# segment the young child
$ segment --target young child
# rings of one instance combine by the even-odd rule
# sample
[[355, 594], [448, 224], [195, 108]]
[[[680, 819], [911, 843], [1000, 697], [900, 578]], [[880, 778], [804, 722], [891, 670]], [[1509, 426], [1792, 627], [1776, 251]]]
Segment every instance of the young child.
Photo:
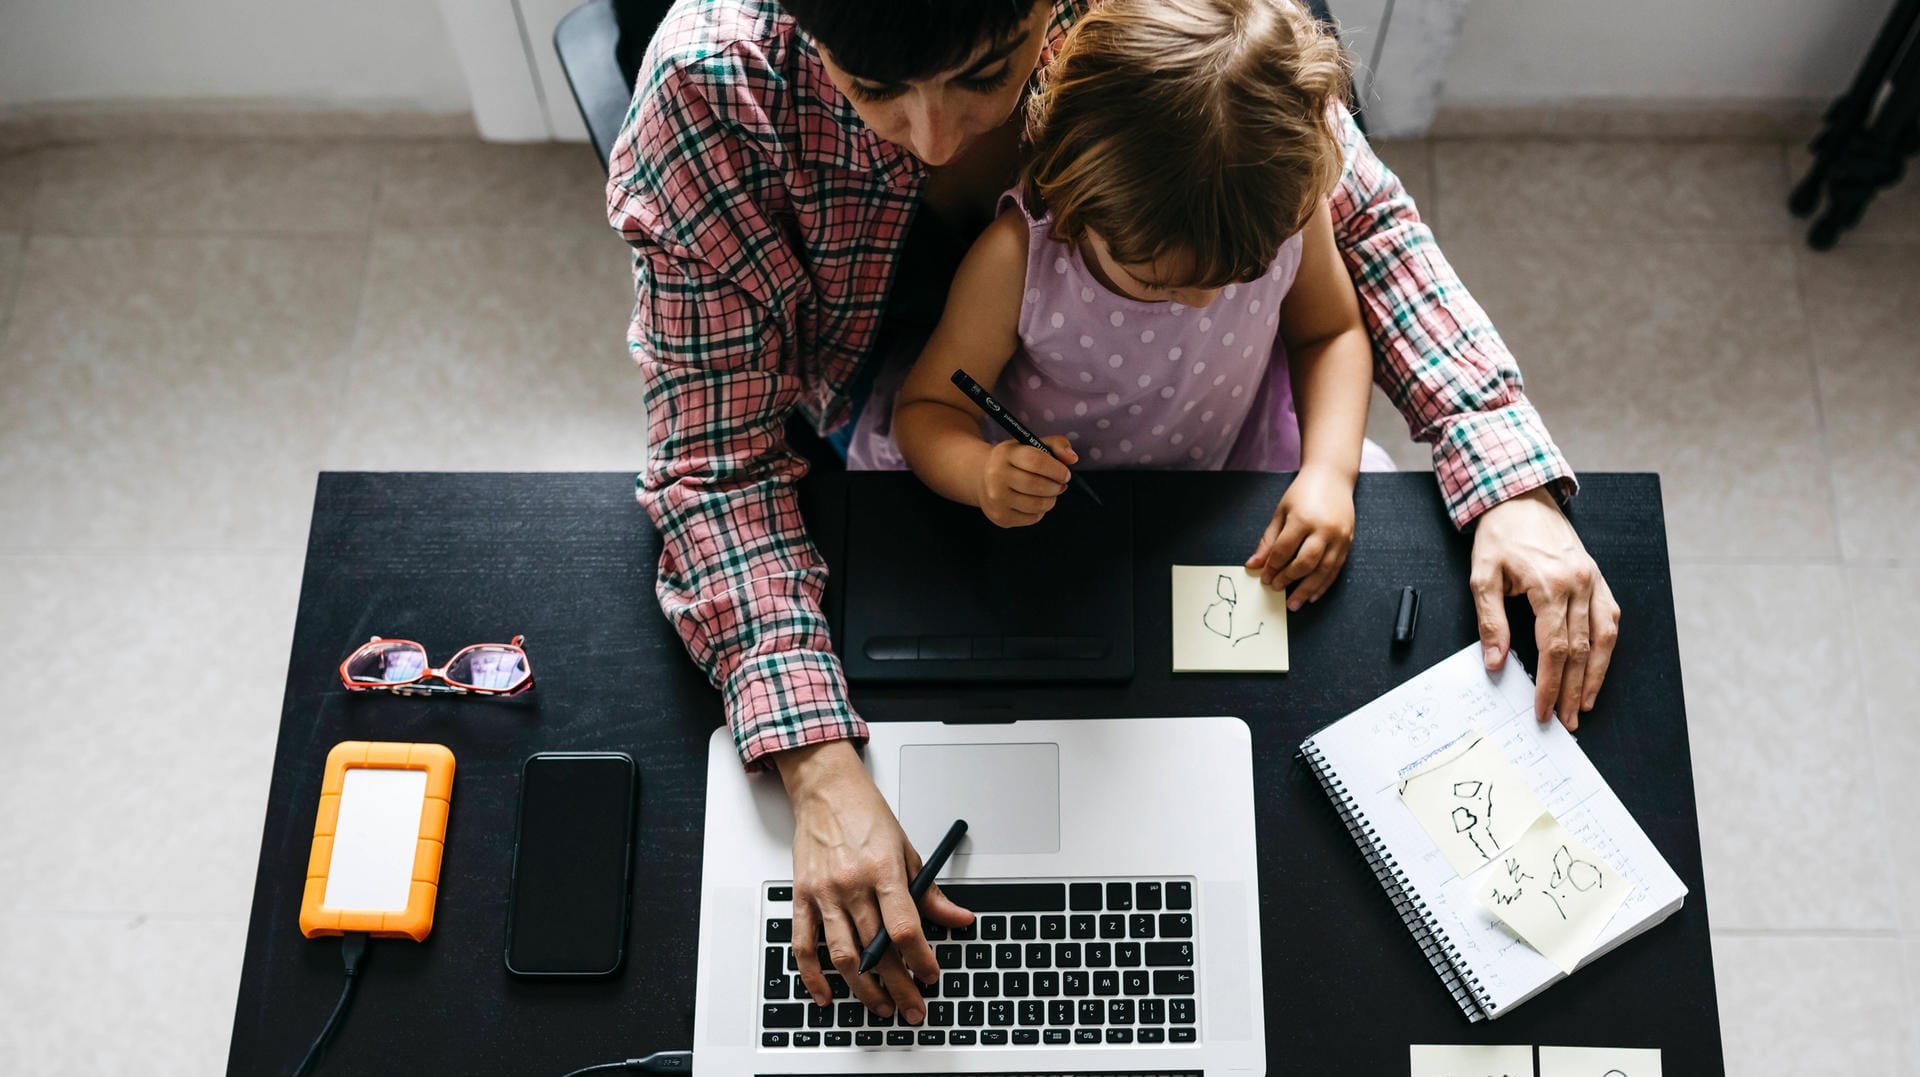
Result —
[[[1065, 490], [1068, 467], [1298, 470], [1248, 562], [1268, 586], [1292, 589], [1290, 609], [1321, 597], [1343, 564], [1354, 532], [1353, 485], [1362, 461], [1372, 354], [1350, 281], [1335, 248], [1327, 199], [1342, 167], [1330, 109], [1346, 88], [1346, 62], [1336, 42], [1290, 0], [1107, 0], [1076, 25], [1029, 107], [1029, 157], [1022, 183], [961, 263], [940, 322], [898, 394], [890, 425], [901, 456], [930, 487], [1008, 527], [1037, 523]], [[1043, 436], [1059, 460], [1009, 440], [948, 379], [961, 367]], [[877, 424], [862, 424], [849, 458], [884, 464], [886, 434]], [[1366, 444], [1368, 467], [1392, 468], [1379, 448]]]

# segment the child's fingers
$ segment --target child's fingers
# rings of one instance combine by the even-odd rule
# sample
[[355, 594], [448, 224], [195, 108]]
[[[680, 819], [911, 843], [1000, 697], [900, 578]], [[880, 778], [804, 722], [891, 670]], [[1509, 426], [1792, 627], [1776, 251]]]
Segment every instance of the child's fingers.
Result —
[[1298, 556], [1302, 543], [1310, 537], [1310, 529], [1296, 517], [1288, 519], [1269, 548], [1262, 571], [1262, 585], [1271, 588], [1282, 588], [1281, 576], [1283, 572]]
[[1269, 522], [1257, 544], [1255, 550], [1243, 564], [1249, 570], [1258, 570], [1263, 567], [1281, 528], [1281, 521], [1277, 517]]
[[1006, 487], [1011, 491], [1031, 496], [1052, 498], [1063, 492], [1064, 484], [1040, 475], [1015, 468], [1010, 471], [1006, 478]]
[[1306, 604], [1317, 601], [1331, 586], [1344, 564], [1347, 555], [1345, 549], [1329, 549], [1312, 573], [1306, 577], [1293, 589], [1288, 605], [1290, 610], [1297, 611]]
[[1003, 503], [1006, 507], [1018, 513], [1038, 517], [1051, 510], [1056, 503], [1057, 498], [1051, 495], [1037, 496], [1013, 491], [1009, 491], [1005, 496]]
[[1061, 435], [1050, 435], [1041, 439], [1053, 452], [1059, 459], [1068, 465], [1078, 464], [1079, 459], [1078, 454], [1072, 447], [1069, 439]]
[[1292, 559], [1277, 573], [1275, 587], [1284, 589], [1307, 577], [1320, 565], [1326, 550], [1325, 540], [1317, 534], [1311, 534], [1302, 540]]
[[1070, 478], [1070, 471], [1065, 463], [1029, 446], [1021, 446], [1013, 451], [1008, 458], [1009, 463], [1019, 470], [1053, 480], [1057, 484], [1064, 486]]

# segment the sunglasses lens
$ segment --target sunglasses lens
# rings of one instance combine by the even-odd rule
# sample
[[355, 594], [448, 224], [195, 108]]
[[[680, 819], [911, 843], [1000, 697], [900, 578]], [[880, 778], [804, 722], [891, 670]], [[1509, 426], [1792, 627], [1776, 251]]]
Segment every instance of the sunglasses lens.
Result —
[[418, 679], [427, 668], [427, 656], [424, 649], [415, 644], [401, 641], [381, 641], [363, 645], [348, 661], [346, 669], [349, 677], [357, 683], [406, 683]]
[[503, 691], [513, 690], [527, 681], [530, 675], [524, 653], [514, 648], [489, 645], [482, 645], [469, 648], [459, 653], [448, 665], [444, 674], [447, 680], [463, 687]]

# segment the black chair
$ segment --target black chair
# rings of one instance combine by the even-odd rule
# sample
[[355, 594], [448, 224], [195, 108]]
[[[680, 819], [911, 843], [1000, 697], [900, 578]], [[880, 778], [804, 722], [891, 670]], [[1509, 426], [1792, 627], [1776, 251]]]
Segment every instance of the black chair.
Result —
[[1789, 208], [1797, 217], [1811, 217], [1825, 199], [1827, 209], [1809, 228], [1808, 243], [1814, 250], [1830, 250], [1844, 231], [1859, 223], [1876, 191], [1898, 182], [1905, 172], [1905, 159], [1920, 152], [1920, 0], [1897, 0], [1849, 89], [1828, 108], [1821, 131], [1810, 144], [1815, 157], [1808, 174], [1790, 195]]

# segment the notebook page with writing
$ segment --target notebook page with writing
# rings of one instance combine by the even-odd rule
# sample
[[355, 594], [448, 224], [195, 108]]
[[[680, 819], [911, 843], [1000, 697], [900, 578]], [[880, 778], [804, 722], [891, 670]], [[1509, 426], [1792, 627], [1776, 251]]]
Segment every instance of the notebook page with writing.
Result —
[[1540, 723], [1533, 718], [1534, 685], [1516, 660], [1491, 675], [1484, 670], [1477, 641], [1309, 739], [1302, 749], [1356, 824], [1349, 827], [1373, 846], [1368, 855], [1392, 865], [1392, 873], [1378, 872], [1391, 898], [1409, 912], [1409, 925], [1447, 983], [1471, 1018], [1497, 1017], [1565, 976], [1553, 962], [1516, 937], [1476, 900], [1475, 892], [1493, 862], [1462, 878], [1401, 799], [1398, 784], [1465, 736], [1479, 732], [1496, 744], [1562, 826], [1629, 881], [1634, 889], [1597, 937], [1587, 963], [1664, 919], [1679, 907], [1687, 891], [1567, 731], [1556, 722]]

